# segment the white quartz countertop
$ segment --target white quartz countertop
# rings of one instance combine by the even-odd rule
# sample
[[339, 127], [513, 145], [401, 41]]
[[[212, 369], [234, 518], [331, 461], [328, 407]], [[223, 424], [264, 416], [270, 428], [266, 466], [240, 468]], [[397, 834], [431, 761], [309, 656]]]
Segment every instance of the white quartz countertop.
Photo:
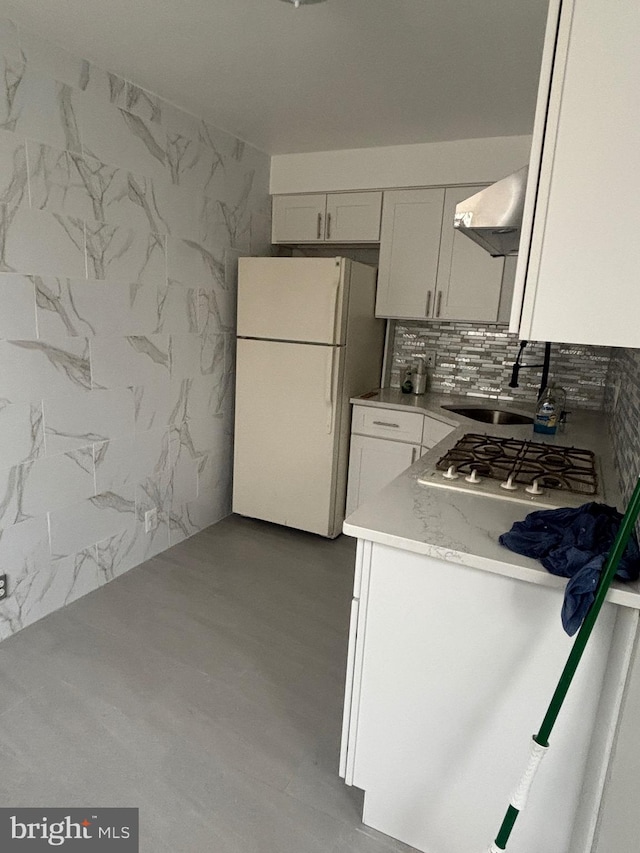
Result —
[[[405, 410], [412, 409], [456, 426], [448, 436], [373, 498], [363, 504], [345, 520], [343, 530], [348, 535], [510, 577], [551, 587], [564, 588], [567, 580], [550, 574], [538, 561], [517, 554], [499, 544], [498, 537], [510, 529], [514, 522], [523, 520], [534, 507], [486, 496], [430, 487], [417, 482], [418, 476], [436, 461], [467, 432], [481, 432], [489, 435], [524, 439], [533, 437], [531, 425], [492, 425], [478, 422], [442, 409], [442, 405], [487, 406], [533, 415], [532, 408], [500, 401], [444, 394], [406, 395], [394, 389], [384, 389], [371, 396], [352, 398], [354, 404]], [[599, 463], [600, 500], [622, 510], [604, 413], [583, 410], [572, 412], [566, 431], [553, 436], [536, 435], [535, 440], [561, 445], [569, 445], [592, 450]], [[640, 581], [628, 584], [615, 581], [607, 597], [614, 603], [640, 609]]]

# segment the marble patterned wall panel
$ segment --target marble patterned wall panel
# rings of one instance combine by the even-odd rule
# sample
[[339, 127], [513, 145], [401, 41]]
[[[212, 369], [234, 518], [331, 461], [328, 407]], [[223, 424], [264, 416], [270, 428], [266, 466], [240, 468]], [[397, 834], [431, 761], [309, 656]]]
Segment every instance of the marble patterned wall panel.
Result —
[[91, 368], [87, 338], [51, 338], [47, 339], [0, 341], [0, 400], [11, 402], [28, 401], [38, 401], [46, 397], [69, 395], [73, 393], [83, 393], [91, 388]]
[[118, 226], [108, 223], [86, 222], [87, 275], [89, 279], [112, 280], [123, 280], [136, 283], [164, 284], [166, 272], [165, 249], [165, 239], [163, 235]]
[[170, 282], [187, 287], [195, 287], [213, 290], [216, 284], [224, 279], [224, 257], [211, 250], [196, 240], [180, 238], [169, 236], [166, 243], [167, 257], [167, 273]]
[[46, 211], [22, 209], [13, 210], [10, 205], [1, 205], [0, 210], [0, 271], [47, 275], [57, 275], [73, 277], [86, 277], [84, 224], [81, 220]]
[[170, 284], [159, 289], [156, 332], [160, 332], [177, 334], [182, 333], [195, 333], [202, 330], [202, 325], [199, 321], [198, 314], [198, 290], [194, 288], [186, 288], [179, 285]]
[[72, 101], [73, 89], [67, 85], [43, 76], [26, 74], [22, 80], [17, 92], [17, 102], [16, 119], [12, 129], [22, 136], [79, 154], [82, 152], [81, 133]]
[[14, 209], [23, 204], [28, 207], [29, 201], [27, 182], [27, 169], [26, 148], [24, 139], [15, 134], [2, 130], [0, 134], [0, 204], [9, 205]]
[[10, 404], [0, 401], [0, 470], [9, 468], [22, 463], [32, 461], [44, 454], [45, 450], [43, 426], [42, 402]]
[[131, 388], [127, 387], [110, 390], [92, 390], [83, 395], [76, 395], [70, 398], [58, 397], [45, 399], [43, 403], [44, 417], [44, 429], [47, 454], [58, 453], [89, 446], [101, 442], [133, 434], [134, 426], [134, 400]]
[[39, 276], [32, 279], [35, 285], [37, 325], [40, 335], [62, 335], [86, 337], [126, 335], [131, 336], [146, 336], [162, 330], [162, 326], [165, 321], [165, 289], [154, 284], [140, 284], [115, 280], [107, 282]]
[[122, 338], [108, 337], [91, 339], [91, 354], [93, 387], [100, 388], [130, 387], [148, 382], [169, 383], [170, 371], [170, 337], [166, 335], [152, 335], [148, 336], [130, 336]]
[[43, 568], [30, 574], [18, 577], [0, 612], [0, 639], [4, 639], [12, 634], [91, 591], [106, 581], [100, 575], [94, 545], [65, 559], [49, 560]]
[[171, 424], [179, 424], [185, 420], [204, 419], [220, 413], [223, 408], [223, 401], [226, 395], [227, 379], [229, 372], [225, 352], [225, 367], [222, 376], [214, 374], [195, 375], [185, 379], [176, 380], [172, 388], [175, 404], [172, 411]]
[[104, 442], [94, 444], [96, 487], [98, 493], [107, 492], [120, 492], [150, 477], [159, 477], [170, 469], [169, 458], [169, 430], [164, 426], [130, 435], [116, 437]]
[[32, 277], [13, 274], [0, 274], [0, 339], [32, 339], [37, 336], [36, 327], [36, 316], [34, 310], [34, 281]]
[[62, 508], [94, 494], [95, 487], [92, 452], [91, 447], [67, 453], [41, 457], [32, 461], [0, 471], [0, 527], [4, 527], [45, 514], [50, 510]]
[[[14, 584], [27, 575], [32, 574], [48, 564], [50, 559], [48, 521], [46, 514], [39, 517], [24, 520], [19, 523], [0, 529], [0, 572], [9, 574]], [[0, 609], [0, 622], [3, 617]]]
[[74, 114], [77, 118], [83, 143], [82, 152], [101, 161], [150, 178], [166, 179], [166, 134], [161, 123], [144, 119], [110, 103], [83, 92], [75, 92], [72, 99]]
[[[9, 597], [0, 604], [0, 637], [7, 636], [230, 512], [236, 277], [233, 270], [239, 253], [269, 253], [269, 157], [121, 77], [3, 20], [0, 26], [0, 347], [0, 569], [9, 575]], [[145, 511], [158, 508], [159, 525], [151, 535], [144, 532]]]
[[135, 431], [144, 431], [167, 425], [172, 422], [173, 414], [176, 408], [176, 403], [172, 394], [173, 389], [163, 376], [157, 379], [148, 379], [133, 386], [135, 406]]
[[133, 530], [136, 524], [135, 503], [135, 486], [122, 493], [104, 492], [77, 503], [49, 512], [51, 547], [51, 554], [54, 559], [70, 556], [96, 543], [125, 530]]

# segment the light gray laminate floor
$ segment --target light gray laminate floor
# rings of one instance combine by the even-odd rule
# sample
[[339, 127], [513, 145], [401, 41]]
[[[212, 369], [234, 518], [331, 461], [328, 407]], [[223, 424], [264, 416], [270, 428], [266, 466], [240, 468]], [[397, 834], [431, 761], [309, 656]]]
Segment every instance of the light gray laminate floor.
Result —
[[0, 644], [0, 806], [139, 806], [142, 852], [147, 853], [386, 853], [411, 849], [361, 825], [361, 793], [344, 785], [337, 775], [342, 699], [355, 542], [344, 537], [334, 541], [232, 516]]

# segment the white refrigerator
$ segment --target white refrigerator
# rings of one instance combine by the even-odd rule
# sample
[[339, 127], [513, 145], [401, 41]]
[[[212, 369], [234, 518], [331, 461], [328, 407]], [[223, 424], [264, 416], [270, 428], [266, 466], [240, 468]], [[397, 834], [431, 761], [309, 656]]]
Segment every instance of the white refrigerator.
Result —
[[350, 429], [349, 398], [379, 387], [385, 322], [374, 317], [376, 268], [342, 258], [240, 258], [238, 276], [237, 352], [233, 512], [334, 538], [340, 533], [344, 514]]

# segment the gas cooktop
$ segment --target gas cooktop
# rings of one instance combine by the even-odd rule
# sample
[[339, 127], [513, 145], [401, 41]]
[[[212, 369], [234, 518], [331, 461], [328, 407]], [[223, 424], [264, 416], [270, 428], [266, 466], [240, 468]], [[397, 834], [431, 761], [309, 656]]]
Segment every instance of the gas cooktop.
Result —
[[575, 506], [598, 498], [598, 481], [595, 456], [591, 451], [578, 448], [518, 439], [508, 439], [476, 433], [467, 433], [434, 466], [425, 470], [418, 478], [418, 482], [426, 485], [460, 490], [493, 497], [514, 500], [543, 507]]

